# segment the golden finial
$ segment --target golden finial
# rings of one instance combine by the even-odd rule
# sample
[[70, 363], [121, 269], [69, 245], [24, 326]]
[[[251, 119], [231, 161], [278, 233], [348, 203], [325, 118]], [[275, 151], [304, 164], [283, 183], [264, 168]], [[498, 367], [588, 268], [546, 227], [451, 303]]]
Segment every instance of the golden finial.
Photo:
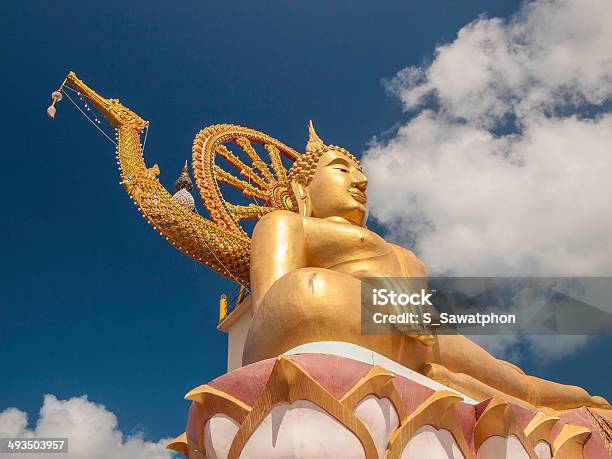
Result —
[[313, 152], [325, 148], [325, 144], [323, 142], [317, 134], [314, 128], [312, 120], [310, 120], [308, 130], [309, 128], [309, 139], [306, 146], [306, 153]]
[[189, 175], [189, 170], [187, 161], [186, 160], [180, 175], [174, 183], [175, 188], [178, 193], [181, 189], [185, 189], [190, 192], [193, 188], [193, 184], [191, 179]]
[[185, 164], [179, 177], [174, 183], [174, 185], [177, 191], [173, 196], [173, 199], [182, 206], [186, 208], [191, 211], [195, 211], [195, 202], [193, 197], [190, 193], [193, 187], [193, 184], [189, 175], [189, 171], [187, 161], [185, 161]]

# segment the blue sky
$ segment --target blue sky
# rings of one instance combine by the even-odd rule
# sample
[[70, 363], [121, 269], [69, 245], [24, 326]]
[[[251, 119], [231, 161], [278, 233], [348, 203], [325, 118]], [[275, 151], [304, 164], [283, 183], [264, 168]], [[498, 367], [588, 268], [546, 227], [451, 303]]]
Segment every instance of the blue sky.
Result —
[[[67, 0], [60, 2], [9, 2], [0, 21], [4, 45], [2, 82], [3, 178], [8, 208], [2, 228], [3, 256], [0, 326], [2, 374], [0, 381], [0, 409], [16, 406], [34, 420], [45, 393], [64, 399], [85, 394], [117, 415], [121, 429], [128, 433], [142, 429], [153, 440], [182, 433], [188, 405], [182, 398], [188, 390], [225, 372], [226, 337], [216, 330], [218, 296], [234, 286], [173, 249], [145, 223], [120, 186], [112, 145], [96, 131], [66, 101], [60, 104], [55, 122], [45, 117], [50, 95], [70, 69], [105, 97], [117, 97], [151, 123], [146, 154], [148, 164], [159, 163], [162, 183], [170, 189], [190, 151], [193, 137], [202, 127], [223, 121], [248, 126], [271, 134], [299, 150], [306, 144], [306, 121], [312, 117], [322, 138], [360, 155], [372, 138], [411, 118], [381, 82], [408, 66], [428, 65], [436, 45], [453, 41], [460, 28], [481, 15], [506, 17], [517, 10], [519, 1], [409, 1], [209, 2], [88, 2]], [[602, 350], [609, 354], [611, 338], [597, 338], [582, 352], [544, 366], [528, 359], [520, 364], [530, 374], [580, 386], [611, 399], [612, 363], [601, 361]]]

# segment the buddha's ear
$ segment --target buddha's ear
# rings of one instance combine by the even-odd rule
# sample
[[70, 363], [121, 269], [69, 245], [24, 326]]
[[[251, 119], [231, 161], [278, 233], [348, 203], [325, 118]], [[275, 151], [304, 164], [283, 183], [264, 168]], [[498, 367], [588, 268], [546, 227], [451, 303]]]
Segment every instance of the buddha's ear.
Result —
[[312, 214], [312, 207], [310, 197], [308, 191], [306, 187], [306, 180], [303, 176], [299, 175], [291, 180], [291, 188], [296, 199], [298, 207], [298, 213], [303, 216], [310, 217]]

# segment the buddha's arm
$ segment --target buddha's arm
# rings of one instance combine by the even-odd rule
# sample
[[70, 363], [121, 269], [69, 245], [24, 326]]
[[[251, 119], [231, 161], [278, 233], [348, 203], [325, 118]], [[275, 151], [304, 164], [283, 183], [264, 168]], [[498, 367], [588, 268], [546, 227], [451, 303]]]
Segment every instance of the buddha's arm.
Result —
[[306, 246], [304, 234], [303, 217], [293, 212], [279, 210], [265, 215], [256, 225], [253, 233], [251, 251], [251, 286], [254, 310], [255, 312], [268, 291], [276, 281], [291, 271], [307, 266], [306, 259]]
[[427, 272], [425, 264], [411, 251], [395, 244], [390, 244], [400, 259], [404, 271], [408, 271], [405, 273], [411, 277], [427, 277]]

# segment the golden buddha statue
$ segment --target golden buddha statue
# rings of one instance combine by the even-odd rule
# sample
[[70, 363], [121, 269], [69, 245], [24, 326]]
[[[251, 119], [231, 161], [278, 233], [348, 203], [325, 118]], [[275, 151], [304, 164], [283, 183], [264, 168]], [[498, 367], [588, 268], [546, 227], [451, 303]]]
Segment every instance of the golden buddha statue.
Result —
[[[279, 356], [302, 344], [331, 341], [351, 343], [375, 352], [477, 400], [498, 396], [520, 403], [555, 409], [567, 409], [580, 406], [609, 407], [603, 398], [589, 395], [583, 388], [555, 383], [527, 375], [510, 363], [495, 358], [475, 343], [461, 335], [419, 336], [361, 334], [361, 279], [368, 277], [401, 277], [424, 278], [427, 274], [425, 266], [411, 251], [388, 242], [365, 227], [368, 212], [367, 179], [357, 159], [346, 150], [323, 142], [309, 124], [310, 136], [305, 153], [301, 154], [279, 141], [258, 131], [229, 124], [210, 126], [196, 136], [193, 146], [193, 169], [196, 183], [211, 221], [174, 199], [158, 181], [159, 168], [145, 166], [140, 136], [149, 124], [115, 99], [105, 99], [93, 91], [71, 72], [57, 92], [62, 94], [66, 85], [85, 98], [115, 128], [118, 162], [123, 186], [148, 222], [175, 247], [219, 273], [251, 289], [250, 301], [253, 314], [244, 348], [243, 365]], [[257, 202], [248, 206], [233, 204], [225, 199], [220, 184], [231, 186]], [[246, 219], [258, 219], [251, 239], [239, 223]], [[256, 146], [268, 153], [269, 165], [262, 160]], [[227, 147], [232, 143], [241, 149], [240, 157]], [[282, 160], [293, 162], [287, 172]], [[54, 96], [51, 113], [55, 114], [54, 105], [59, 99]], [[228, 172], [228, 166], [238, 174]]]
[[379, 353], [403, 365], [478, 399], [502, 394], [539, 406], [563, 409], [581, 406], [608, 406], [602, 397], [592, 397], [583, 389], [551, 382], [527, 375], [514, 365], [494, 357], [472, 341], [461, 335], [439, 335], [430, 343], [413, 336], [383, 335], [362, 335], [360, 315], [361, 293], [360, 279], [366, 277], [426, 277], [425, 265], [411, 251], [388, 242], [365, 227], [368, 212], [367, 201], [367, 178], [355, 157], [342, 148], [325, 145], [316, 134], [311, 124], [309, 141], [305, 153], [290, 169], [288, 176], [299, 207], [299, 212], [279, 210], [266, 215], [257, 223], [253, 235], [251, 255], [251, 280], [253, 316], [245, 347], [244, 364], [278, 355], [301, 344], [320, 341], [343, 341], [356, 344]]

